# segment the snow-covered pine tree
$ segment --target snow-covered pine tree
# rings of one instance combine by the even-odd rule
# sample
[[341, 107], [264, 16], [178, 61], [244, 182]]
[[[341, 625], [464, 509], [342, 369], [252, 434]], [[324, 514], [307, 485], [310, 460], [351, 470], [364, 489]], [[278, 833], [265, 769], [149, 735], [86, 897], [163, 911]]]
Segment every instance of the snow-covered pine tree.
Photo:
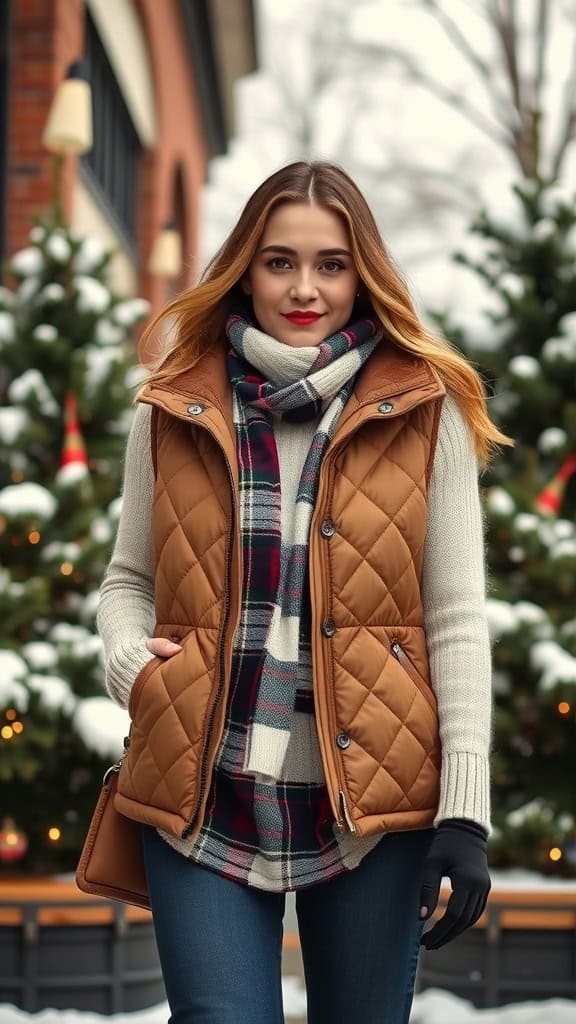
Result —
[[79, 237], [72, 229], [39, 220], [30, 233], [29, 245], [10, 260], [6, 268], [14, 288], [0, 288], [0, 781], [3, 796], [0, 805], [1, 863], [11, 863], [28, 848], [18, 867], [30, 871], [74, 869], [106, 764], [120, 752], [128, 718], [104, 694], [101, 643], [94, 630], [97, 593], [111, 550], [119, 508], [123, 449], [132, 411], [132, 396], [140, 375], [130, 338], [134, 326], [148, 311], [148, 303], [140, 299], [121, 299], [108, 285], [111, 254], [95, 237]]
[[443, 323], [444, 331], [475, 361], [487, 381], [492, 416], [516, 441], [515, 449], [505, 449], [484, 476], [491, 626], [495, 644], [495, 734], [493, 764], [496, 830], [492, 841], [492, 863], [576, 875], [576, 570], [576, 206], [573, 197], [558, 187], [527, 182], [515, 188], [510, 204], [482, 212], [473, 225], [476, 254], [459, 253], [456, 258], [484, 279], [491, 309], [457, 328]]

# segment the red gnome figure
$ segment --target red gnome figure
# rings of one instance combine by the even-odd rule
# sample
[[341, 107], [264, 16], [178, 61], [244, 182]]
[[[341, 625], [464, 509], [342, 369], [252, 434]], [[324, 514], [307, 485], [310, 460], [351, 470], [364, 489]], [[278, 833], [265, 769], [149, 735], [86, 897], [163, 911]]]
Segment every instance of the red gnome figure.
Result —
[[77, 404], [76, 397], [73, 392], [68, 392], [65, 397], [64, 420], [64, 442], [60, 464], [61, 468], [72, 465], [81, 465], [88, 468], [88, 459], [83, 439], [78, 424]]
[[553, 516], [558, 514], [561, 504], [565, 488], [568, 481], [576, 470], [576, 453], [572, 453], [564, 462], [554, 477], [539, 494], [535, 500], [535, 507], [537, 511], [544, 515]]

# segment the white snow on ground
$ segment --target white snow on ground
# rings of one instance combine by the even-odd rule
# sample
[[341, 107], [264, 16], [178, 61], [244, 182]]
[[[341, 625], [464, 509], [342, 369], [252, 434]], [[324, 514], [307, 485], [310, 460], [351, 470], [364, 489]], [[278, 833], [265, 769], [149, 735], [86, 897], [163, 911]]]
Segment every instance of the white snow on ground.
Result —
[[522, 869], [498, 870], [490, 869], [493, 890], [529, 890], [562, 891], [570, 893], [576, 892], [576, 880], [559, 877], [548, 877], [535, 872]]
[[[559, 999], [517, 1004], [496, 1009], [477, 1010], [468, 1002], [438, 989], [431, 989], [415, 997], [410, 1024], [573, 1024], [576, 1017], [576, 1002]], [[32, 1015], [7, 1005], [0, 1006], [0, 1024], [106, 1024], [166, 1024], [169, 1015], [167, 1004], [162, 1004], [139, 1012], [107, 1016], [70, 1010], [64, 1011], [48, 1010]], [[303, 1018], [305, 1014], [305, 995], [300, 978], [289, 976], [283, 978], [284, 1011], [286, 1021]]]
[[411, 1024], [573, 1024], [576, 1017], [576, 1001], [558, 999], [517, 1004], [495, 1009], [481, 1010], [475, 1009], [472, 1004], [440, 990], [431, 989], [416, 997], [410, 1020]]

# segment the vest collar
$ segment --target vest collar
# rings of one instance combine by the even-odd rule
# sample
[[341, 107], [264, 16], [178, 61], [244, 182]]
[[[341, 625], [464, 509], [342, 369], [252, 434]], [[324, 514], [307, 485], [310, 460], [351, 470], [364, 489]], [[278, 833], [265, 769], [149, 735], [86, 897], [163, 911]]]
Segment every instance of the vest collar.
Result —
[[[434, 369], [423, 359], [404, 350], [385, 339], [376, 348], [358, 374], [353, 393], [341, 417], [341, 425], [352, 415], [367, 407], [369, 415], [371, 405], [394, 399], [392, 412], [400, 413], [422, 402], [443, 396], [446, 389]], [[146, 384], [138, 400], [158, 405], [176, 416], [189, 418], [188, 408], [191, 402], [213, 407], [224, 417], [233, 435], [231, 388], [228, 377], [225, 345], [214, 346], [204, 354], [192, 369], [183, 372], [167, 384]]]

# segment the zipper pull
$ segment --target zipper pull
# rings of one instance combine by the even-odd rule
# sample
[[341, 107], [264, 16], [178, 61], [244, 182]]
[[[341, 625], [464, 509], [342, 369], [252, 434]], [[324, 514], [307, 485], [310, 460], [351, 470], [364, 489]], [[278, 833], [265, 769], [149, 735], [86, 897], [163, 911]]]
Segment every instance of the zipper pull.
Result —
[[345, 794], [341, 790], [339, 794], [340, 798], [340, 802], [343, 815], [349, 830], [353, 834], [357, 833], [356, 827], [351, 817], [346, 801]]
[[111, 774], [119, 772], [124, 758], [124, 754], [121, 759], [113, 765], [109, 766], [103, 776], [102, 785], [106, 786], [110, 780]]
[[119, 772], [126, 757], [127, 756], [130, 744], [130, 735], [124, 737], [123, 743], [124, 749], [120, 759], [114, 764], [108, 767], [103, 777], [103, 786], [107, 785], [111, 773], [117, 773]]

